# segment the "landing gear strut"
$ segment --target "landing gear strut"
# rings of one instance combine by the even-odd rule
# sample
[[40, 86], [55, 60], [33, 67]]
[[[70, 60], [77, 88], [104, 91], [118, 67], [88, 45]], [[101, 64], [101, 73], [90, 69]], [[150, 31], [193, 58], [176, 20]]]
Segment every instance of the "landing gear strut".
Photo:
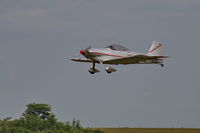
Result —
[[101, 72], [97, 69], [95, 69], [95, 62], [93, 62], [93, 65], [88, 71], [91, 73], [89, 74], [93, 74], [97, 72]]
[[111, 73], [116, 71], [116, 69], [113, 69], [115, 68], [105, 66], [101, 61], [99, 61], [101, 65], [103, 65], [105, 67], [105, 71], [110, 74]]

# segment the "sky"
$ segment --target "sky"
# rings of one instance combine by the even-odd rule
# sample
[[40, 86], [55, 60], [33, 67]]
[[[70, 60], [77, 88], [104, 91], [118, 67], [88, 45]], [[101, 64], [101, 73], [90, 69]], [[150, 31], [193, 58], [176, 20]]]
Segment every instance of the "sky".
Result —
[[[19, 118], [26, 108], [26, 105], [32, 103], [44, 103], [52, 105], [52, 110], [60, 121], [72, 121], [74, 118], [80, 120], [83, 127], [173, 127], [200, 128], [200, 81], [200, 64], [199, 60], [200, 38], [200, 0], [87, 0], [0, 0], [0, 119], [7, 117]], [[100, 48], [104, 47], [108, 44], [117, 43], [137, 52], [146, 53], [151, 45], [152, 41], [160, 41], [164, 47], [164, 54], [171, 57], [164, 62], [165, 66], [163, 68], [158, 65], [120, 65], [112, 66], [118, 71], [108, 75], [100, 64], [96, 66], [101, 72], [91, 76], [87, 71], [92, 64], [73, 62], [68, 59], [78, 54], [80, 50], [90, 46]]]

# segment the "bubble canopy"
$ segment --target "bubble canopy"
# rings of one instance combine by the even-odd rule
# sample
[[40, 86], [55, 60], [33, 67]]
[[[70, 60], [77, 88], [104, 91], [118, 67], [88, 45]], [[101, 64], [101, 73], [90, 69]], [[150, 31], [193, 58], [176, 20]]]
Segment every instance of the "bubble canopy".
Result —
[[113, 50], [124, 51], [129, 51], [129, 49], [123, 46], [116, 44], [111, 44], [113, 45], [109, 45], [104, 48], [108, 48]]

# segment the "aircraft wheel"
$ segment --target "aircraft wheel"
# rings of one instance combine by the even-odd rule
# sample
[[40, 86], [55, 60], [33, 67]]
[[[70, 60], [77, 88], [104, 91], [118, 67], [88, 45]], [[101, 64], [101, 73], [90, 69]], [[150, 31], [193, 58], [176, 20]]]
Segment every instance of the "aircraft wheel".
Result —
[[88, 70], [90, 74], [94, 74], [95, 72]]
[[164, 64], [160, 64], [162, 68], [163, 66], [164, 68]]
[[106, 70], [107, 73], [110, 74], [113, 72], [109, 71]]

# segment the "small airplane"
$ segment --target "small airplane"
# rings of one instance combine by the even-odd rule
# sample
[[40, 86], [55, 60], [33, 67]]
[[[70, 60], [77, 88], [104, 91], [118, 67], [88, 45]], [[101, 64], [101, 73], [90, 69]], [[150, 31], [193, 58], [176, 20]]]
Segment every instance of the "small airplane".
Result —
[[105, 70], [107, 73], [111, 73], [116, 71], [117, 70], [111, 67], [108, 67], [104, 64], [109, 64], [113, 65], [124, 64], [124, 65], [131, 64], [158, 64], [162, 67], [164, 67], [164, 66], [163, 62], [164, 58], [168, 58], [168, 56], [162, 56], [161, 54], [163, 45], [159, 42], [153, 41], [153, 42], [148, 52], [145, 54], [130, 51], [130, 50], [123, 46], [115, 44], [109, 45], [104, 48], [98, 49], [100, 48], [91, 48], [91, 46], [83, 50], [80, 50], [80, 55], [82, 55], [85, 57], [84, 59], [80, 58], [71, 58], [72, 61], [82, 62], [86, 62], [91, 63], [93, 64], [91, 68], [88, 71], [92, 74], [99, 72], [101, 72], [99, 70], [95, 68], [95, 64], [98, 63], [102, 64], [105, 68]]

